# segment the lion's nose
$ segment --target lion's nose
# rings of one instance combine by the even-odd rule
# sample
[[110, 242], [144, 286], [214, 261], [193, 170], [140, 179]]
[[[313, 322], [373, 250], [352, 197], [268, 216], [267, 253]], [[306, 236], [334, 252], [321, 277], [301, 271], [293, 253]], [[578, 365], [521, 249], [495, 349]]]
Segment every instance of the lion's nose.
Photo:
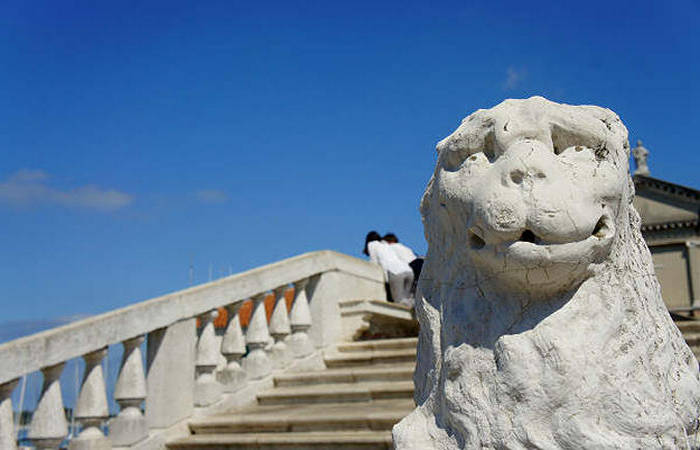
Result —
[[552, 160], [556, 157], [550, 149], [544, 144], [538, 141], [530, 140], [525, 140], [513, 144], [506, 153], [508, 157], [504, 159], [505, 168], [504, 174], [507, 179], [505, 183], [512, 183], [516, 185], [520, 185], [524, 183], [533, 183], [545, 181], [551, 174], [554, 169], [555, 162]]
[[538, 170], [533, 170], [529, 168], [524, 170], [519, 168], [515, 169], [512, 169], [510, 173], [510, 178], [513, 183], [517, 184], [521, 184], [526, 178], [539, 179], [543, 179], [547, 177], [544, 171]]

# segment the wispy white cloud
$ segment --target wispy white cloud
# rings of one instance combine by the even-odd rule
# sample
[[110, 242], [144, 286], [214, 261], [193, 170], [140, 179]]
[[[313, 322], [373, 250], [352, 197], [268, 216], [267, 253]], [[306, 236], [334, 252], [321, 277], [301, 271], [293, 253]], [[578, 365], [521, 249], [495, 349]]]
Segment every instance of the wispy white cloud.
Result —
[[508, 90], [513, 90], [518, 87], [527, 75], [527, 71], [524, 68], [518, 69], [512, 66], [507, 68], [506, 74], [506, 78], [503, 84], [503, 89]]
[[196, 199], [202, 203], [211, 204], [219, 204], [224, 203], [228, 201], [228, 195], [224, 192], [220, 190], [212, 189], [203, 189], [195, 192]]
[[10, 175], [6, 180], [0, 182], [0, 203], [18, 206], [55, 205], [104, 211], [113, 211], [129, 205], [132, 201], [131, 195], [112, 189], [106, 190], [94, 185], [85, 185], [66, 190], [62, 190], [51, 186], [48, 183], [50, 176], [42, 170], [22, 169]]

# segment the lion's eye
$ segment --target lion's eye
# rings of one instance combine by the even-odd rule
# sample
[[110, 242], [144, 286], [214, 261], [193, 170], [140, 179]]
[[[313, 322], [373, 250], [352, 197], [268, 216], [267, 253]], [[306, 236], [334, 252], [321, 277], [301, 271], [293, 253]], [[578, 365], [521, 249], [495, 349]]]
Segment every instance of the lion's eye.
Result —
[[482, 164], [487, 163], [490, 161], [489, 157], [484, 153], [486, 152], [479, 152], [471, 155], [467, 158], [467, 162], [473, 164]]
[[466, 150], [450, 150], [446, 152], [443, 162], [443, 166], [446, 170], [450, 171], [454, 171], [458, 170], [467, 157]]
[[489, 163], [489, 158], [483, 151], [463, 156], [457, 152], [448, 154], [445, 159], [444, 168], [449, 171], [457, 171], [464, 167], [467, 168], [478, 167]]
[[555, 154], [564, 156], [565, 157], [589, 157], [592, 155], [593, 151], [585, 145], [574, 145], [566, 148], [558, 152], [556, 147], [555, 150]]
[[604, 152], [598, 150], [599, 144], [593, 137], [559, 125], [553, 124], [551, 130], [551, 139], [554, 153], [557, 155], [583, 155], [589, 152], [595, 156], [599, 160], [605, 157]]
[[557, 145], [557, 143], [553, 143], [553, 150], [556, 155], [571, 154], [580, 153], [588, 149], [585, 145], [573, 145], [565, 144], [567, 146]]
[[483, 149], [482, 150], [482, 154], [487, 158], [489, 162], [494, 162], [496, 159], [496, 149], [495, 134], [492, 132], [487, 135], [484, 141]]

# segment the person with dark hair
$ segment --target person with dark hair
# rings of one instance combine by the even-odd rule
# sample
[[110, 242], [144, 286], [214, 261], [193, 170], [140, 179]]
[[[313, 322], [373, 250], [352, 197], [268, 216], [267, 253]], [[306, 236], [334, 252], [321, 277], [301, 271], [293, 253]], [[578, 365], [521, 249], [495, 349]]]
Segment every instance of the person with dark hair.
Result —
[[396, 235], [392, 233], [388, 233], [382, 238], [385, 242], [389, 243], [389, 247], [396, 255], [400, 259], [408, 264], [413, 271], [414, 277], [411, 289], [412, 294], [415, 294], [417, 282], [419, 278], [423, 262], [423, 257], [417, 257], [411, 249], [405, 245], [400, 243]]
[[368, 249], [368, 245], [370, 242], [377, 241], [381, 241], [381, 237], [378, 232], [377, 232], [373, 230], [369, 232], [366, 236], [363, 252], [365, 255], [370, 256]]
[[390, 247], [402, 261], [404, 261], [408, 264], [416, 258], [416, 256], [412, 250], [408, 247], [403, 244], [401, 244], [395, 234], [391, 233], [388, 233], [381, 239], [390, 244]]
[[386, 234], [385, 234], [382, 240], [386, 241], [388, 243], [392, 244], [397, 243], [399, 242], [397, 236], [394, 234], [390, 232]]
[[370, 261], [377, 263], [382, 267], [389, 284], [389, 290], [395, 302], [409, 306], [413, 306], [413, 297], [411, 294], [411, 288], [413, 281], [413, 272], [409, 265], [398, 257], [392, 250], [387, 242], [383, 241], [376, 231], [372, 231], [367, 234], [363, 253], [369, 256]]

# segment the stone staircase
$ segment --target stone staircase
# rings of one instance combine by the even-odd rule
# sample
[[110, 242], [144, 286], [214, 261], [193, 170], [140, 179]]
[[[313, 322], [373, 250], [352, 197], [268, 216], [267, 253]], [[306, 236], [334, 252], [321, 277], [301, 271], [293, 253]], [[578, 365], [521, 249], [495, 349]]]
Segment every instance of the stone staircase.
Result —
[[325, 355], [326, 370], [312, 372], [279, 374], [274, 377], [274, 388], [258, 394], [256, 404], [228, 413], [191, 420], [189, 424], [191, 435], [168, 443], [167, 447], [172, 450], [199, 449], [388, 449], [392, 448], [391, 428], [414, 408], [412, 378], [415, 362], [417, 337], [354, 342], [338, 345], [335, 350]]
[[[167, 448], [172, 450], [275, 449], [295, 450], [308, 449], [392, 449], [391, 428], [414, 408], [412, 375], [415, 363], [417, 338], [412, 338], [379, 339], [340, 344], [332, 351], [326, 353], [324, 359], [327, 368], [320, 371], [278, 374], [274, 376], [274, 388], [258, 394], [256, 403], [230, 412], [194, 419], [189, 422], [190, 435], [167, 443]], [[700, 320], [675, 321], [696, 356], [700, 359]]]

